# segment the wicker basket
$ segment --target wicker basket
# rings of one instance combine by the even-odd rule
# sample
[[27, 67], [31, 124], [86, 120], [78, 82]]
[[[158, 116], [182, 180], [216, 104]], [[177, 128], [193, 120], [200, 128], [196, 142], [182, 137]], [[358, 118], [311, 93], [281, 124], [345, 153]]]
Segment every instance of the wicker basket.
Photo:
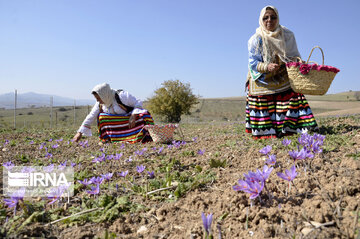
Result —
[[148, 125], [144, 126], [144, 129], [148, 130], [154, 142], [163, 143], [167, 143], [172, 141], [174, 132], [178, 127], [178, 125], [176, 124], [168, 124], [166, 125], [161, 126], [157, 125]]
[[[324, 55], [323, 51], [319, 46], [315, 46], [311, 51], [308, 59], [306, 63], [294, 62], [287, 63], [287, 69], [290, 83], [293, 90], [298, 93], [313, 95], [324, 95], [328, 90], [333, 80], [339, 69], [329, 66], [324, 66]], [[322, 65], [313, 64], [309, 64], [309, 60], [315, 48], [320, 48], [322, 55]]]

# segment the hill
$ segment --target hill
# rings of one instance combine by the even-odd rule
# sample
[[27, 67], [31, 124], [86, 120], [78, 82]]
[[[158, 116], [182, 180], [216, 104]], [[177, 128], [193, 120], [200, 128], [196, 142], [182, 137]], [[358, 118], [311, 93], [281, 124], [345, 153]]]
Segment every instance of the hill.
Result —
[[[17, 95], [17, 108], [34, 108], [39, 107], [50, 106], [50, 98], [53, 97], [53, 106], [70, 106], [74, 105], [74, 99], [58, 96], [45, 94], [41, 94], [32, 92], [20, 94]], [[0, 95], [0, 108], [10, 109], [14, 108], [14, 92]], [[94, 102], [94, 100], [81, 100], [76, 99], [76, 105], [92, 105]]]

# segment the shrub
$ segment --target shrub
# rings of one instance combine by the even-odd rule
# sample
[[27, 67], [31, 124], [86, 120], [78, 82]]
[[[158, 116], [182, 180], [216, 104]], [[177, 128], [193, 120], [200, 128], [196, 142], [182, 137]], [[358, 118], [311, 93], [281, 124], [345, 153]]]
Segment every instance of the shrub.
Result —
[[148, 103], [147, 107], [151, 113], [158, 115], [163, 118], [166, 122], [170, 122], [175, 123], [180, 122], [182, 114], [190, 114], [190, 110], [193, 105], [198, 103], [198, 97], [193, 94], [189, 83], [185, 84], [178, 80], [169, 80], [162, 83], [162, 87], [156, 90], [154, 96], [148, 99]]

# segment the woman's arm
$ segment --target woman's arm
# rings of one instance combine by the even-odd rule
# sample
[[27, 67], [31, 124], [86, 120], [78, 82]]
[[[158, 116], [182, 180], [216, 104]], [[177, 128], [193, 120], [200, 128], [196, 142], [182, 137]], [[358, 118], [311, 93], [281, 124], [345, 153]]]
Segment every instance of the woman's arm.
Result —
[[91, 111], [87, 116], [80, 127], [77, 132], [80, 133], [82, 134], [80, 135], [91, 136], [92, 136], [91, 127], [91, 125], [93, 122], [98, 116], [100, 112], [100, 107], [99, 102], [96, 102]]

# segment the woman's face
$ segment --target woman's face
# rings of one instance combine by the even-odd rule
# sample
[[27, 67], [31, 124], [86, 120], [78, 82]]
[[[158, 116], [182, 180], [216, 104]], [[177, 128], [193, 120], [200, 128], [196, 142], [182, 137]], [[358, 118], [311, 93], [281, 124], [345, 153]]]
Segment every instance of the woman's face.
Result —
[[104, 104], [104, 103], [100, 97], [97, 93], [93, 93], [93, 94], [96, 99], [100, 104]]
[[264, 25], [266, 29], [266, 30], [271, 31], [275, 31], [277, 24], [278, 19], [276, 14], [275, 11], [271, 10], [266, 10], [265, 14], [264, 15], [262, 20], [263, 20]]

